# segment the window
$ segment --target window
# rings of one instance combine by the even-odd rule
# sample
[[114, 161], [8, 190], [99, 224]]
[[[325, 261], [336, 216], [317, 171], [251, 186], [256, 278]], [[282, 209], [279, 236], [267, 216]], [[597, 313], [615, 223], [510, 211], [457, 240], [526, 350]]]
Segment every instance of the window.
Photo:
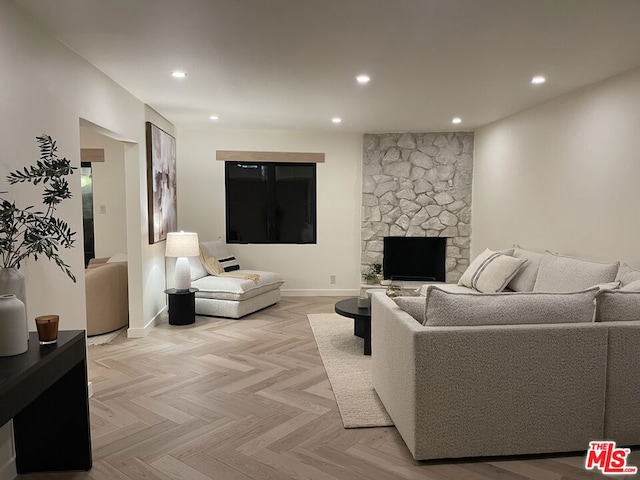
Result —
[[225, 162], [226, 208], [226, 229], [227, 243], [316, 243], [316, 163], [265, 163], [243, 162]]

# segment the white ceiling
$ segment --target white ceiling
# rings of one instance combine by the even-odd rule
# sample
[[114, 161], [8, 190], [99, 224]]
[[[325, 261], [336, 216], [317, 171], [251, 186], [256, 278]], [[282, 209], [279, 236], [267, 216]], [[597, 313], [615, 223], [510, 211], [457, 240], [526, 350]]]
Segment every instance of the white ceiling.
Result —
[[[234, 128], [262, 128], [375, 132], [470, 130], [538, 104], [575, 89], [640, 66], [640, 0], [15, 0], [52, 34], [177, 126], [213, 124], [208, 115], [219, 114], [218, 126]], [[364, 71], [373, 78], [367, 87], [358, 86], [354, 77]], [[532, 86], [529, 79], [537, 73], [549, 78], [544, 86]], [[189, 76], [183, 80], [173, 79], [170, 71], [183, 68]], [[330, 123], [333, 116], [343, 117], [340, 126]], [[459, 126], [450, 124], [453, 116], [463, 117]]]

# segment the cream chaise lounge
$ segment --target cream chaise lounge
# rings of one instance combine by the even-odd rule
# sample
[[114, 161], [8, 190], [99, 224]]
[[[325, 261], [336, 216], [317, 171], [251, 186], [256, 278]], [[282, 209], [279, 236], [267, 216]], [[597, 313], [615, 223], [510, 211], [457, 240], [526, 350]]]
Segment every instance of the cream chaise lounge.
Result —
[[[240, 269], [238, 262], [222, 239], [201, 243], [201, 249], [206, 249], [209, 254], [218, 260], [223, 267], [233, 276], [218, 276], [209, 274], [198, 256], [189, 258], [191, 270], [192, 287], [199, 289], [195, 294], [195, 311], [197, 315], [231, 318], [237, 319], [275, 304], [280, 300], [280, 288], [284, 281], [279, 273], [257, 270], [248, 270]], [[167, 265], [168, 271], [167, 280], [173, 279], [172, 269], [175, 263], [169, 261]]]

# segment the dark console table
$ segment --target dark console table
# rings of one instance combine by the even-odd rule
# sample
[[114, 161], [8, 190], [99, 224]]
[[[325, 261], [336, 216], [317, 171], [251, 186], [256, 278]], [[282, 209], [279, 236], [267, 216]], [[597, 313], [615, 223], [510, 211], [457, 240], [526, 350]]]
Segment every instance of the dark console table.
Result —
[[17, 473], [56, 471], [90, 470], [92, 465], [85, 334], [85, 330], [59, 331], [57, 343], [50, 346], [40, 347], [37, 332], [30, 332], [29, 349], [23, 354], [10, 357], [0, 357], [0, 426], [13, 418]]

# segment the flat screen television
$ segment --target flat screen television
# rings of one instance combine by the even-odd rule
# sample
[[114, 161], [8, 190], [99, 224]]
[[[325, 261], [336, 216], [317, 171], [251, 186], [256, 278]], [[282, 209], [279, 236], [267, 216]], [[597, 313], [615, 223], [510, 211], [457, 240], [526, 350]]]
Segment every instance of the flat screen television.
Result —
[[445, 281], [446, 265], [446, 237], [384, 237], [383, 246], [383, 274], [385, 279], [397, 280], [432, 281]]

